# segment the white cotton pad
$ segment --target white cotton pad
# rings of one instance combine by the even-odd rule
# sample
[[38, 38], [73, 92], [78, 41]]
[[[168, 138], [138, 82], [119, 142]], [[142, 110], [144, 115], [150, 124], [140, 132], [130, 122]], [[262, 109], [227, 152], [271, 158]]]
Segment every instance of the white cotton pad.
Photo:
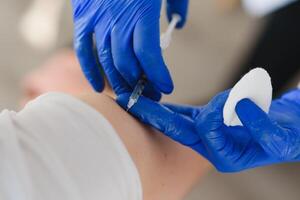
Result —
[[251, 100], [263, 110], [267, 113], [270, 107], [272, 99], [272, 90], [271, 79], [267, 71], [261, 68], [255, 68], [245, 75], [242, 78], [232, 89], [226, 102], [223, 111], [224, 124], [228, 126], [233, 126], [242, 125], [242, 124], [237, 115], [235, 111], [236, 104], [241, 100], [247, 98]]

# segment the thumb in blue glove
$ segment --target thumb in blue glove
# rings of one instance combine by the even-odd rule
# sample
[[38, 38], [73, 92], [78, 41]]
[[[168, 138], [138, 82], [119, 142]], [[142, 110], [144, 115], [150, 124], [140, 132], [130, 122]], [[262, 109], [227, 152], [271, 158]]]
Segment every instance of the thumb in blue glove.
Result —
[[275, 160], [275, 162], [292, 162], [300, 160], [300, 89], [289, 92], [279, 99], [273, 101], [268, 115], [261, 110], [252, 102], [246, 99], [239, 102], [236, 108], [237, 113], [244, 126], [245, 126], [250, 133], [253, 139], [263, 148], [265, 152]]

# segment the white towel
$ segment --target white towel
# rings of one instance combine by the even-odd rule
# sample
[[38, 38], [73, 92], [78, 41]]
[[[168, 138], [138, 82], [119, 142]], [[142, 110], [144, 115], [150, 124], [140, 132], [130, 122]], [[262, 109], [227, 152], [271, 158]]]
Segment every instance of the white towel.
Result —
[[38, 98], [29, 104], [20, 112], [3, 111], [0, 115], [0, 155], [1, 159], [0, 172], [0, 199], [13, 200], [98, 200], [142, 200], [141, 184], [137, 170], [128, 152], [119, 137], [110, 124], [104, 117], [92, 108], [80, 101], [70, 96], [57, 93], [51, 93]]

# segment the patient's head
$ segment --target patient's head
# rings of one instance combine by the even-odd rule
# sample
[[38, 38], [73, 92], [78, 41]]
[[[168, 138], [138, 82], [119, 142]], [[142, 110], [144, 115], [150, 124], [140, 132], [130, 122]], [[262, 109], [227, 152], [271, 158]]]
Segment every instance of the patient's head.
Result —
[[[54, 91], [67, 93], [73, 95], [77, 95], [86, 92], [92, 92], [92, 89], [86, 80], [84, 76], [81, 71], [80, 66], [76, 57], [72, 49], [65, 49], [58, 52], [48, 59], [45, 63], [38, 67], [34, 70], [24, 77], [21, 83], [23, 94], [21, 105], [25, 105], [29, 101], [45, 93]], [[106, 83], [105, 92], [112, 95], [110, 87]]]

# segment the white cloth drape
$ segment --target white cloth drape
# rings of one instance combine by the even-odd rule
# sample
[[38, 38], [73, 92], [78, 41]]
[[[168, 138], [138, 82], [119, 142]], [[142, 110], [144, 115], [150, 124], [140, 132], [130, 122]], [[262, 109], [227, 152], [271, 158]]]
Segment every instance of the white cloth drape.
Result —
[[131, 158], [122, 142], [107, 120], [100, 114], [87, 105], [76, 99], [67, 95], [55, 93], [42, 96], [30, 103], [20, 112], [3, 111], [0, 115], [0, 199], [11, 200], [113, 200], [142, 200], [141, 184], [137, 170]]

